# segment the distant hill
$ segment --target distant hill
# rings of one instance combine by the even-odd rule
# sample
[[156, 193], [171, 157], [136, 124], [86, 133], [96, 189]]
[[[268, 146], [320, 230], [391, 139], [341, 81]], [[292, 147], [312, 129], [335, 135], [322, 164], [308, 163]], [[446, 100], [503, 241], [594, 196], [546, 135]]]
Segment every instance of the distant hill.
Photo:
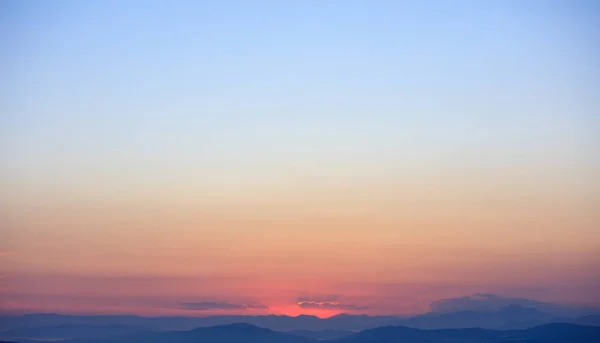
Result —
[[319, 331], [307, 330], [296, 330], [290, 331], [285, 333], [308, 338], [316, 340], [331, 340], [349, 336], [355, 333], [351, 331], [333, 330], [323, 330]]
[[332, 341], [336, 343], [436, 343], [458, 342], [463, 343], [498, 343], [519, 342], [542, 343], [600, 343], [600, 327], [584, 326], [558, 323], [560, 324], [548, 324], [524, 330], [510, 330], [506, 331], [496, 330], [489, 330], [477, 328], [459, 329], [424, 330], [403, 327], [397, 327], [391, 326], [367, 330], [352, 335], [347, 337]]
[[[600, 343], [600, 327], [561, 323], [543, 325], [523, 330], [491, 330], [478, 328], [425, 330], [410, 328], [403, 326], [386, 326], [354, 333], [346, 337], [322, 341], [329, 343], [448, 343], [513, 343], [518, 342], [541, 343]], [[257, 327], [249, 324], [238, 323], [184, 331], [154, 332], [141, 332], [129, 335], [114, 336], [103, 338], [85, 338], [60, 341], [66, 343], [214, 343], [315, 343], [314, 339]], [[24, 340], [20, 343], [41, 343], [36, 341]]]
[[98, 325], [72, 324], [61, 324], [63, 325], [50, 326], [28, 327], [18, 327], [0, 332], [0, 337], [9, 337], [12, 339], [22, 338], [35, 339], [59, 339], [82, 338], [105, 337], [111, 335], [119, 335], [132, 334], [141, 331], [148, 331], [150, 328], [142, 326], [116, 324]]
[[[314, 316], [304, 315], [293, 317], [282, 315], [266, 315], [256, 316], [228, 315], [201, 317], [149, 317], [127, 316], [82, 316], [55, 314], [30, 314], [30, 315], [6, 317], [0, 318], [0, 330], [43, 328], [48, 331], [51, 327], [67, 331], [67, 327], [81, 326], [98, 327], [114, 325], [136, 329], [145, 328], [149, 330], [160, 331], [190, 330], [197, 327], [208, 327], [242, 322], [278, 331], [307, 330], [319, 331], [328, 330], [356, 331], [388, 325], [401, 325], [403, 318], [395, 316], [383, 316], [349, 315], [343, 314], [323, 319]], [[11, 337], [0, 332], [0, 339], [7, 339]], [[69, 337], [69, 332], [61, 337]]]
[[596, 314], [592, 315], [589, 315], [580, 317], [573, 321], [573, 323], [583, 325], [600, 326], [600, 314]]
[[569, 318], [560, 318], [533, 308], [527, 308], [516, 305], [510, 305], [495, 311], [485, 311], [481, 312], [471, 311], [463, 311], [451, 313], [444, 313], [440, 314], [432, 313], [414, 317], [403, 321], [401, 325], [414, 328], [425, 329], [464, 328], [477, 327], [491, 329], [522, 329], [552, 322], [564, 322], [569, 320]]
[[432, 303], [432, 312], [411, 317], [339, 314], [328, 318], [320, 318], [308, 315], [294, 317], [283, 315], [259, 315], [255, 316], [235, 315], [221, 315], [201, 317], [143, 317], [132, 315], [112, 315], [88, 316], [53, 314], [31, 314], [20, 316], [0, 316], [0, 339], [13, 340], [18, 337], [37, 338], [73, 338], [96, 337], [133, 333], [140, 330], [163, 331], [183, 331], [201, 327], [208, 327], [238, 323], [245, 323], [277, 331], [304, 331], [309, 336], [314, 335], [306, 331], [316, 332], [335, 331], [357, 331], [387, 326], [403, 326], [421, 329], [464, 328], [475, 327], [508, 330], [524, 329], [548, 323], [559, 322], [587, 325], [600, 325], [600, 310], [589, 306], [574, 306], [545, 302], [522, 298], [514, 298], [491, 294], [480, 293], [474, 295], [439, 300]]
[[324, 319], [306, 315], [296, 317], [272, 315], [260, 316], [234, 316], [184, 317], [96, 316], [75, 316], [55, 314], [39, 314], [20, 316], [10, 316], [0, 317], [0, 340], [11, 341], [22, 341], [26, 339], [48, 340], [53, 339], [97, 338], [128, 335], [143, 331], [165, 332], [170, 331], [185, 331], [200, 327], [210, 327], [241, 323], [245, 323], [264, 328], [313, 339], [333, 339], [342, 337], [346, 333], [388, 326], [401, 326], [427, 330], [477, 327], [486, 329], [505, 330], [519, 330], [550, 323], [565, 323], [600, 326], [600, 314], [583, 316], [578, 318], [561, 318], [537, 309], [514, 305], [510, 305], [493, 311], [462, 311], [450, 313], [429, 313], [409, 318], [390, 316], [375, 316], [342, 314]]
[[[424, 330], [398, 326], [389, 326], [373, 329], [365, 330], [342, 338], [324, 341], [330, 343], [448, 343], [510, 343], [519, 342], [542, 343], [600, 343], [600, 327], [586, 326], [562, 323], [544, 325], [524, 330], [490, 330], [478, 328], [456, 329]], [[315, 343], [311, 339], [257, 327], [249, 324], [235, 324], [205, 328], [199, 328], [188, 331], [158, 332], [142, 332], [130, 335], [116, 336], [105, 338], [94, 338], [67, 340], [63, 343], [235, 343]], [[22, 343], [30, 343], [34, 341], [22, 341]]]
[[66, 340], [65, 343], [200, 343], [198, 342], [208, 343], [309, 343], [312, 341], [308, 338], [287, 334], [242, 323], [238, 323], [228, 325], [194, 329], [189, 331], [155, 332], [144, 332], [131, 335], [119, 336], [113, 336], [109, 338], [97, 338]]

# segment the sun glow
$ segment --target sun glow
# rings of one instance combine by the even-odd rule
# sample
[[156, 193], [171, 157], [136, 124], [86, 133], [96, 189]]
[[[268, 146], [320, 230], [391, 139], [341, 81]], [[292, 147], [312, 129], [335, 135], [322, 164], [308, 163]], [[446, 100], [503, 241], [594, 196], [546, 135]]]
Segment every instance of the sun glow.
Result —
[[304, 315], [317, 316], [315, 317], [324, 318], [334, 316], [341, 313], [341, 311], [332, 309], [305, 308], [301, 308], [296, 303], [295, 305], [273, 306], [271, 308], [271, 313], [277, 315], [285, 315], [294, 317]]

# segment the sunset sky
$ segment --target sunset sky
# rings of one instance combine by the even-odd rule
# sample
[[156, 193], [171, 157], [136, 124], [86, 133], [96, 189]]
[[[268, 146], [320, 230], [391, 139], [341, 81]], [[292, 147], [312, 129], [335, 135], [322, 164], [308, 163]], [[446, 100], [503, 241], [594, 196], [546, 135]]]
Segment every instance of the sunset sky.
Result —
[[124, 313], [145, 315], [276, 314], [329, 316], [336, 313], [413, 314], [427, 311], [431, 300], [483, 292], [563, 303], [600, 305], [595, 289], [600, 289], [600, 67], [600, 5], [594, 1], [382, 1], [26, 1], [0, 3], [0, 157], [0, 308], [13, 312]]

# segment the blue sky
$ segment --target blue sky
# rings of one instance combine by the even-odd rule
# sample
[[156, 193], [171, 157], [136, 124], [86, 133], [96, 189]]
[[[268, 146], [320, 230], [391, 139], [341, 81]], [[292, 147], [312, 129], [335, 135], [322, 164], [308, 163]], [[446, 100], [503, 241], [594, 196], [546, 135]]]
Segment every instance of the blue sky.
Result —
[[487, 3], [475, 1], [435, 2], [374, 1], [242, 2], [95, 2], [69, 1], [46, 3], [22, 2], [6, 3], [4, 36], [8, 49], [3, 69], [11, 85], [3, 116], [14, 153], [84, 157], [89, 153], [102, 156], [117, 148], [130, 157], [161, 153], [180, 155], [182, 160], [201, 153], [257, 159], [257, 149], [274, 158], [296, 159], [308, 154], [316, 158], [354, 158], [365, 155], [392, 154], [421, 145], [424, 154], [458, 152], [473, 144], [490, 144], [492, 149], [513, 150], [525, 145], [565, 138], [579, 151], [592, 134], [588, 129], [598, 108], [597, 91], [597, 27], [590, 13], [597, 13], [593, 2], [513, 1]]

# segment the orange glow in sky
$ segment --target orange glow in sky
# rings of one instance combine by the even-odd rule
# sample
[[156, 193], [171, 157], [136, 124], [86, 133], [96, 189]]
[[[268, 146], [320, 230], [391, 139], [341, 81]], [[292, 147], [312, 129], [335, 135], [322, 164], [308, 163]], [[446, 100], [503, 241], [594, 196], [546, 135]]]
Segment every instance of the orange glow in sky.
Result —
[[600, 56], [597, 19], [569, 1], [538, 2], [457, 2], [435, 11], [417, 1], [273, 1], [239, 1], [232, 7], [217, 1], [190, 1], [174, 6], [166, 1], [151, 6], [121, 5], [117, 2], [15, 2], [0, 12], [3, 51], [11, 52], [0, 62], [0, 94], [8, 94], [0, 106], [0, 308], [12, 312], [119, 313], [154, 315], [275, 314], [329, 316], [337, 314], [413, 314], [428, 311], [431, 301], [485, 292], [561, 303], [598, 304], [600, 284], [600, 187], [598, 71]]

